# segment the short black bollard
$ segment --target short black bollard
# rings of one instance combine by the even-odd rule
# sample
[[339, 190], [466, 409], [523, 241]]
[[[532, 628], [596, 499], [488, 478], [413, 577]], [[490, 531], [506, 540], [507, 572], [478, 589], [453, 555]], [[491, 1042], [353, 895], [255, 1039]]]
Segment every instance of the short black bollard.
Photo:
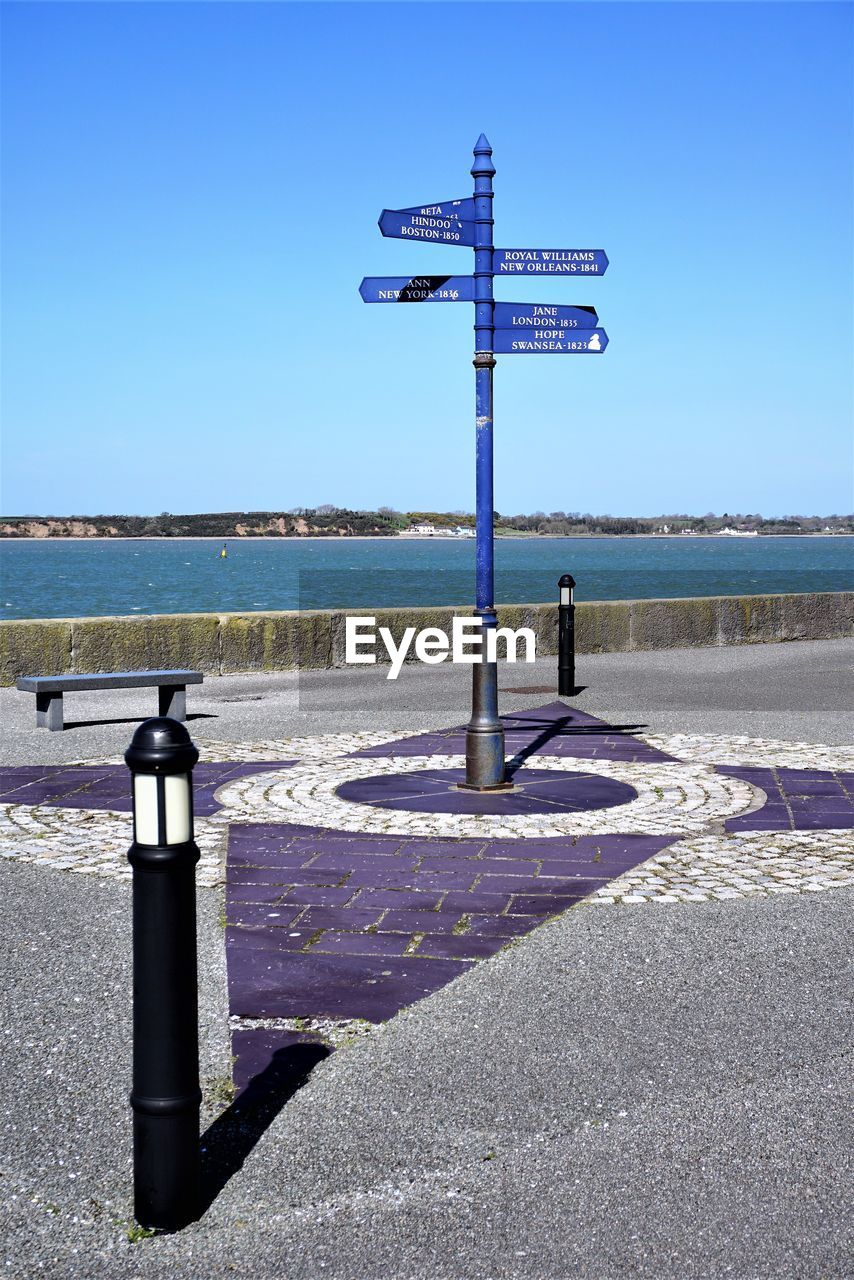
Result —
[[199, 1202], [199, 1133], [198, 998], [196, 944], [195, 866], [200, 854], [193, 838], [192, 771], [199, 754], [182, 723], [163, 717], [146, 720], [136, 731], [124, 758], [132, 774], [134, 835], [128, 858], [133, 870], [133, 1082], [130, 1100], [134, 1116], [134, 1215], [142, 1227], [178, 1229], [197, 1217]]
[[558, 695], [572, 695], [575, 691], [575, 649], [574, 594], [575, 580], [568, 572], [559, 579], [558, 676]]

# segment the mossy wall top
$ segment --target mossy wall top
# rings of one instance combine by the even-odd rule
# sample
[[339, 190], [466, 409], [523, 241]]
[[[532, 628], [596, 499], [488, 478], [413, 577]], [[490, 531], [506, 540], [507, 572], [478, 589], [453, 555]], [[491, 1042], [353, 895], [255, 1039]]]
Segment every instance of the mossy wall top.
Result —
[[[190, 668], [213, 674], [343, 666], [346, 614], [365, 616], [367, 610], [227, 614], [189, 614], [0, 622], [0, 684], [10, 685], [21, 675], [122, 671], [170, 667]], [[582, 653], [697, 647], [848, 637], [854, 634], [854, 592], [704, 597], [683, 599], [583, 602], [576, 605], [576, 649]], [[538, 656], [557, 653], [557, 607], [550, 604], [499, 606], [499, 626], [532, 628], [536, 636]], [[375, 610], [377, 625], [387, 626], [397, 639], [407, 626], [450, 628], [453, 615], [468, 616], [469, 611], [447, 607]], [[378, 662], [388, 661], [383, 647], [377, 645]]]

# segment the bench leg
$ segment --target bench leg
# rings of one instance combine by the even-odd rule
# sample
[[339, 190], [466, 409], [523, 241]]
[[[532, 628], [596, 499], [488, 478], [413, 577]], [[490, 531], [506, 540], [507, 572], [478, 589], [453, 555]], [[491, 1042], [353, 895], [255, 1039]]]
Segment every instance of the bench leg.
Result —
[[45, 727], [52, 731], [61, 731], [63, 727], [63, 692], [53, 693], [36, 692], [36, 727]]
[[182, 722], [186, 720], [186, 686], [182, 685], [174, 686], [158, 686], [159, 715], [168, 717]]

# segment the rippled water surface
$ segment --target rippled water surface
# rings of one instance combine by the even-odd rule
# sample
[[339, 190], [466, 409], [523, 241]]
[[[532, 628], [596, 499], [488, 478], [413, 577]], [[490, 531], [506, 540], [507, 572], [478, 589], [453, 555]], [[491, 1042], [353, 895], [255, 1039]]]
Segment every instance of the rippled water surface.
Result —
[[[375, 608], [394, 605], [469, 604], [473, 599], [474, 540], [394, 539], [246, 540], [229, 541], [227, 559], [220, 558], [221, 542], [199, 539], [7, 541], [0, 543], [0, 616], [10, 618], [354, 607]], [[854, 589], [854, 540], [837, 537], [523, 539], [499, 539], [496, 544], [496, 602], [541, 602], [556, 599], [556, 579], [567, 570], [577, 579], [576, 599], [613, 599]]]

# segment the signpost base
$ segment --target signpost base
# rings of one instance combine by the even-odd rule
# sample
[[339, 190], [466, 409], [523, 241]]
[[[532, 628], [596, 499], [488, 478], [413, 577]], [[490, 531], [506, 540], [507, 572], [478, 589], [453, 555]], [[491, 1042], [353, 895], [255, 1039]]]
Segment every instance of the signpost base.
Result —
[[[504, 764], [504, 731], [498, 715], [498, 675], [496, 663], [484, 661], [473, 665], [472, 715], [466, 729], [466, 780], [462, 786], [469, 790], [488, 791], [510, 789], [513, 785], [505, 781]], [[496, 624], [494, 611], [476, 610], [483, 620], [483, 631]]]

